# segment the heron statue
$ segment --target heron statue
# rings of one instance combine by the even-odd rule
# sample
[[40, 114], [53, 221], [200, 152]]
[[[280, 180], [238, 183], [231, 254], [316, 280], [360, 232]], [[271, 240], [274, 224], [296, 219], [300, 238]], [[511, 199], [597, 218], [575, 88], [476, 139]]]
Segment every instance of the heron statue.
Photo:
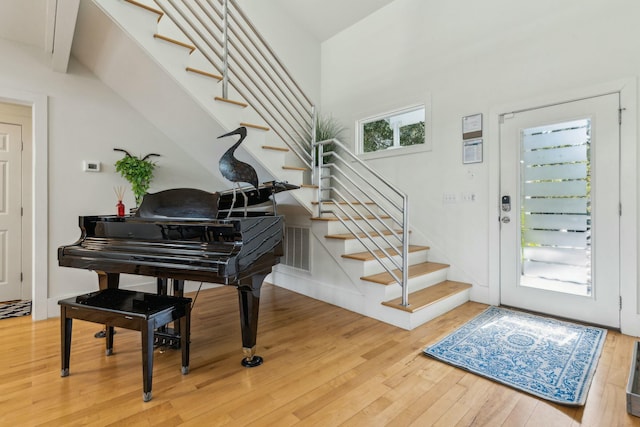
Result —
[[246, 137], [247, 131], [245, 126], [236, 129], [226, 134], [219, 136], [218, 139], [234, 135], [240, 135], [239, 140], [228, 150], [224, 154], [219, 161], [219, 169], [223, 177], [234, 183], [232, 201], [227, 217], [230, 217], [236, 201], [236, 189], [240, 191], [244, 198], [244, 215], [247, 216], [248, 197], [240, 186], [241, 182], [251, 184], [258, 192], [258, 178], [255, 169], [250, 165], [241, 161], [234, 157], [234, 152]]

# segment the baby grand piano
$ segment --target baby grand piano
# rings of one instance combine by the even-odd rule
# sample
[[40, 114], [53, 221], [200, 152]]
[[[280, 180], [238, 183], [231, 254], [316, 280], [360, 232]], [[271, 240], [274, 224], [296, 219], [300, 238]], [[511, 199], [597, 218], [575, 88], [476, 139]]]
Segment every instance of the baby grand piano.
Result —
[[175, 293], [182, 294], [183, 280], [190, 280], [233, 285], [238, 289], [243, 351], [242, 365], [249, 367], [260, 365], [263, 359], [255, 354], [261, 283], [282, 255], [283, 219], [277, 215], [274, 194], [299, 187], [293, 185], [274, 181], [261, 185], [258, 190], [247, 191], [248, 205], [253, 207], [271, 203], [273, 207], [269, 213], [263, 209], [232, 213], [228, 218], [226, 210], [231, 209], [231, 193], [211, 193], [194, 189], [174, 189], [146, 195], [135, 214], [123, 217], [113, 216], [79, 216], [81, 235], [78, 242], [58, 248], [59, 266], [92, 270], [96, 272], [100, 289], [118, 287], [120, 273], [158, 277], [158, 284], [172, 279]]

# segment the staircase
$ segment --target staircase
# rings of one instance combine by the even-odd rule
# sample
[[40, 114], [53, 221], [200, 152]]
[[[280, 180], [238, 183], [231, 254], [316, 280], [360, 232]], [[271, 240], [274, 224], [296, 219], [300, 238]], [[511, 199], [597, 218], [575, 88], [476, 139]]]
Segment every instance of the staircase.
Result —
[[[122, 28], [159, 66], [161, 70], [171, 76], [221, 128], [220, 134], [240, 126], [248, 127], [249, 135], [241, 147], [273, 179], [300, 185], [300, 189], [290, 192], [295, 204], [303, 209], [286, 209], [287, 202], [278, 201], [289, 224], [302, 224], [309, 229], [312, 259], [310, 272], [281, 264], [275, 267], [271, 279], [275, 284], [346, 308], [405, 329], [411, 329], [469, 300], [471, 285], [447, 280], [448, 265], [428, 260], [429, 246], [409, 244], [408, 198], [364, 164], [338, 140], [315, 141], [315, 108], [296, 84], [268, 47], [247, 46], [256, 31], [233, 0], [198, 0], [194, 2], [177, 2], [173, 0], [94, 0], [101, 10]], [[197, 144], [183, 147], [197, 161], [202, 161], [203, 154]], [[269, 70], [255, 69], [252, 60], [271, 63]], [[255, 59], [253, 51], [265, 50], [270, 59]], [[244, 27], [227, 25], [229, 19], [243, 22]]]

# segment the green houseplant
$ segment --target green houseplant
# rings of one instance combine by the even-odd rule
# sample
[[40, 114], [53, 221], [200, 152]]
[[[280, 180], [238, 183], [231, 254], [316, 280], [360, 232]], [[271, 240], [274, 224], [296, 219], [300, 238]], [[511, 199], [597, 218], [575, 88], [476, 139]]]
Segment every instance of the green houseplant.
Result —
[[155, 163], [149, 159], [154, 156], [159, 156], [159, 154], [150, 153], [143, 157], [134, 156], [125, 150], [114, 147], [114, 151], [119, 151], [125, 153], [124, 157], [115, 163], [116, 171], [131, 184], [132, 189], [135, 199], [136, 207], [138, 207], [142, 201], [143, 196], [147, 193], [154, 175]]
[[[325, 141], [333, 139], [341, 140], [343, 138], [343, 134], [345, 130], [344, 126], [331, 116], [324, 116], [319, 114], [316, 119], [315, 140], [317, 142]], [[334, 151], [335, 147], [334, 143], [328, 143], [324, 145], [323, 152], [325, 153]], [[323, 160], [323, 164], [329, 162], [331, 156], [324, 156]], [[318, 147], [316, 147], [316, 160], [318, 156]]]

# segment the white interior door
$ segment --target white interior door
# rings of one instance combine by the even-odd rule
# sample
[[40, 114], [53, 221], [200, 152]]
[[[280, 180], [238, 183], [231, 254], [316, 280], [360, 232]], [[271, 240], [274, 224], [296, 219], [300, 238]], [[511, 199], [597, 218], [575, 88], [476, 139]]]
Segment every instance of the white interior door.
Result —
[[501, 304], [612, 327], [619, 327], [619, 217], [620, 201], [619, 194], [619, 94], [616, 93], [505, 115], [500, 126], [501, 246], [501, 273], [500, 278]]
[[21, 298], [21, 266], [22, 238], [21, 161], [22, 146], [21, 137], [21, 125], [0, 123], [0, 301], [17, 300]]

